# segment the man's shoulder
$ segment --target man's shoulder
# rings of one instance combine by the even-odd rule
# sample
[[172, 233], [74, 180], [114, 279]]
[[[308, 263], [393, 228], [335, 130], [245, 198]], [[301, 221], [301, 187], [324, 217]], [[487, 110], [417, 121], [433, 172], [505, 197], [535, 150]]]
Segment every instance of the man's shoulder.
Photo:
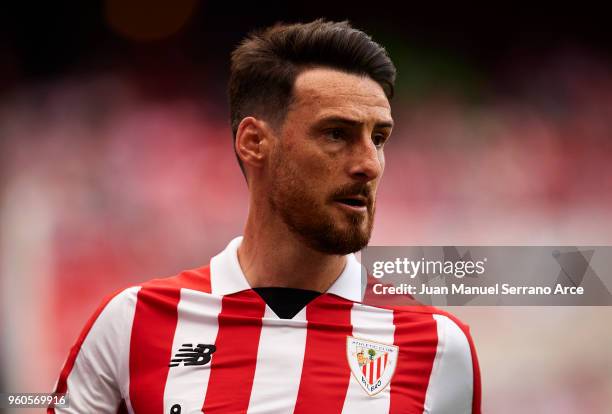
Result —
[[471, 347], [473, 345], [469, 326], [452, 313], [438, 308], [434, 306], [420, 304], [416, 301], [411, 305], [381, 306], [372, 306], [374, 308], [393, 312], [395, 329], [399, 331], [414, 331], [416, 324], [424, 327], [427, 325], [435, 325], [439, 335], [448, 335], [459, 338], [463, 342], [464, 339]]
[[142, 296], [144, 292], [151, 292], [160, 296], [171, 295], [179, 295], [180, 289], [189, 289], [204, 293], [211, 293], [210, 282], [210, 266], [206, 265], [198, 268], [183, 271], [178, 274], [165, 277], [153, 278], [137, 284], [133, 284], [115, 291], [103, 298], [98, 308], [93, 316], [97, 319], [100, 313], [116, 313], [125, 311], [126, 307], [129, 308], [135, 306], [139, 296]]
[[210, 265], [206, 265], [201, 267], [193, 269], [185, 270], [176, 275], [165, 277], [151, 279], [138, 285], [144, 289], [190, 289], [205, 293], [211, 293], [211, 286]]

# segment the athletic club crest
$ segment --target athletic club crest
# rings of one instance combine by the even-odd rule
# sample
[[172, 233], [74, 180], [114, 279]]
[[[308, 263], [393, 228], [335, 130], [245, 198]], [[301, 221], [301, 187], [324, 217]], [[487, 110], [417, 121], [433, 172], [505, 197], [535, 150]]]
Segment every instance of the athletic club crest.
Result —
[[348, 336], [347, 339], [347, 357], [350, 368], [357, 381], [362, 387], [368, 395], [372, 396], [383, 390], [390, 382], [395, 370], [399, 348], [393, 345], [389, 345]]

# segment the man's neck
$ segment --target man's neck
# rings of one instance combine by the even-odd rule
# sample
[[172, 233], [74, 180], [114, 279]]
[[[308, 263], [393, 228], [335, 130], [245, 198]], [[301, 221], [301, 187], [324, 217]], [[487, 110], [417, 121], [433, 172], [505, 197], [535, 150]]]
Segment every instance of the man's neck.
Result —
[[264, 226], [255, 226], [252, 220], [248, 220], [241, 245], [238, 249], [238, 259], [242, 270], [248, 282], [251, 287], [289, 287], [324, 292], [328, 290], [342, 272], [346, 264], [346, 257], [341, 255], [329, 255], [314, 250], [308, 247], [294, 234], [278, 222]]

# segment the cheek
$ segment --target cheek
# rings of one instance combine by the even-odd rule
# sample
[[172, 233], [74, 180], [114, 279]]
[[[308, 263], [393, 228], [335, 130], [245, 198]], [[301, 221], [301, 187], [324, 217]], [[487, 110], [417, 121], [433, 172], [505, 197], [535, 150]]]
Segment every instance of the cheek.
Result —
[[294, 145], [292, 149], [288, 149], [287, 156], [290, 157], [292, 163], [303, 175], [304, 179], [313, 182], [321, 181], [324, 182], [332, 178], [335, 172], [335, 169], [338, 164], [337, 160], [327, 154], [323, 153], [320, 149], [312, 147], [308, 145]]
[[[331, 182], [338, 177], [341, 168], [339, 159], [336, 154], [323, 151], [317, 143], [312, 139], [287, 133], [280, 139], [278, 151], [275, 155], [280, 158], [280, 167], [289, 167], [297, 177], [297, 181], [311, 187], [322, 189], [329, 186]], [[303, 188], [305, 192], [309, 188]]]

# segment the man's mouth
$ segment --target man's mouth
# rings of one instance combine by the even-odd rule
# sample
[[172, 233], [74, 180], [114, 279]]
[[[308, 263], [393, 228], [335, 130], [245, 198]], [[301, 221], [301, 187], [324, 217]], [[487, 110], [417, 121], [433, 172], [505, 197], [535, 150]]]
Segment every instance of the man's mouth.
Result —
[[367, 211], [368, 201], [367, 197], [361, 196], [344, 196], [335, 200], [335, 202], [353, 211], [358, 211], [363, 212]]

